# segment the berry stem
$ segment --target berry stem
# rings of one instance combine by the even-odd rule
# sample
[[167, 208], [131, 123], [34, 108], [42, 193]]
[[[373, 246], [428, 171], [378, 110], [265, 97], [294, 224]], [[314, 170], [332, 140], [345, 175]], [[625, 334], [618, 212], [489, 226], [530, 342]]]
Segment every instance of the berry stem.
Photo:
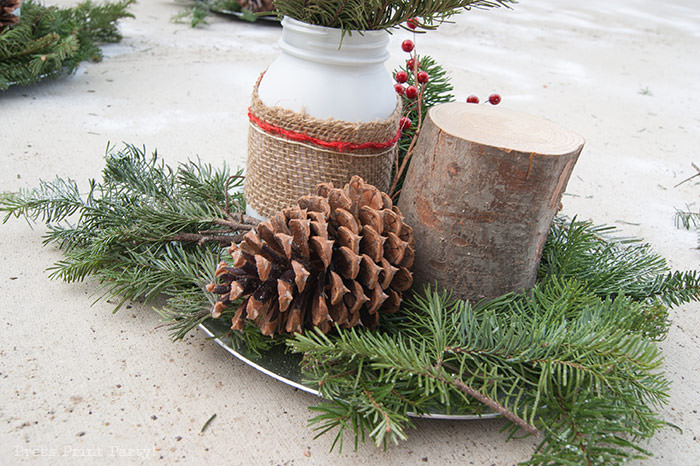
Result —
[[[398, 183], [406, 169], [412, 157], [416, 143], [420, 134], [422, 123], [422, 108], [423, 96], [425, 88], [425, 84], [420, 86], [419, 94], [416, 100], [417, 112], [417, 121], [415, 131], [400, 167], [399, 166], [398, 153], [396, 159], [396, 169], [394, 178], [389, 192], [392, 200], [396, 199], [400, 191], [396, 191]], [[414, 79], [416, 78], [417, 72], [417, 65], [414, 65]]]

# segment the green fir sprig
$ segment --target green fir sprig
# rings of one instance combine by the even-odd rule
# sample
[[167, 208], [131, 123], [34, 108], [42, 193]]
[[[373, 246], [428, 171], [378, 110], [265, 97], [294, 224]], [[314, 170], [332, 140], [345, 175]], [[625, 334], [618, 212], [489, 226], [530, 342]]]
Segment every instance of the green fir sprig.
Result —
[[[695, 206], [694, 203], [686, 204], [685, 210], [677, 208], [674, 218], [675, 222], [677, 228], [681, 228], [688, 229], [695, 228], [698, 233], [698, 247], [700, 250], [700, 210]], [[674, 188], [694, 180], [696, 186], [700, 183], [696, 180], [700, 175], [700, 167], [694, 163], [691, 163], [692, 168], [696, 171], [694, 174], [686, 178], [674, 186]]]
[[64, 251], [66, 257], [50, 267], [50, 277], [72, 282], [94, 276], [101, 284], [102, 296], [110, 298], [118, 298], [117, 309], [130, 299], [156, 303], [158, 298], [166, 297], [159, 312], [168, 317], [174, 338], [181, 338], [194, 327], [209, 317], [210, 297], [202, 288], [214, 280], [214, 270], [223, 256], [224, 247], [237, 240], [257, 222], [243, 215], [245, 204], [240, 189], [243, 182], [239, 172], [232, 176], [227, 166], [216, 169], [198, 160], [182, 164], [175, 169], [168, 166], [154, 154], [149, 156], [142, 147], [126, 146], [120, 150], [108, 146], [102, 181], [89, 180], [84, 194], [74, 180], [58, 178], [51, 182], [42, 181], [36, 189], [3, 194], [0, 198], [0, 213], [5, 213], [4, 222], [11, 216], [43, 221], [49, 226], [43, 244], [54, 244]]
[[700, 211], [693, 210], [691, 206], [686, 206], [685, 210], [676, 209], [675, 222], [677, 228], [682, 228], [687, 229], [696, 228], [700, 227]]
[[686, 209], [684, 210], [677, 209], [675, 215], [675, 223], [677, 228], [681, 228], [688, 229], [695, 228], [698, 234], [697, 242], [698, 246], [698, 249], [700, 249], [700, 210], [694, 209], [690, 206], [686, 206]]
[[117, 21], [122, 18], [134, 16], [126, 10], [136, 0], [125, 0], [97, 5], [89, 0], [82, 2], [71, 8], [46, 7], [33, 0], [25, 0], [22, 4], [20, 21], [15, 25], [0, 31], [0, 91], [5, 90], [11, 85], [27, 85], [40, 80], [74, 72], [80, 62], [88, 60], [99, 61], [103, 58], [98, 43], [118, 42], [122, 38], [117, 26]]
[[189, 20], [191, 27], [195, 28], [204, 25], [208, 24], [207, 19], [212, 12], [215, 13], [229, 15], [234, 15], [239, 19], [246, 21], [253, 22], [257, 21], [260, 17], [267, 16], [276, 19], [273, 12], [267, 12], [255, 13], [249, 10], [241, 8], [237, 0], [189, 0], [185, 9], [173, 17], [174, 22], [180, 22], [186, 19]]
[[306, 23], [322, 26], [342, 29], [344, 31], [356, 31], [389, 29], [400, 25], [410, 19], [415, 19], [416, 24], [425, 29], [433, 28], [461, 11], [476, 8], [506, 7], [515, 2], [511, 0], [275, 0], [274, 4], [280, 17], [287, 16]]
[[[313, 408], [319, 414], [309, 421], [321, 434], [337, 428], [336, 441], [342, 449], [343, 431], [350, 431], [356, 443], [367, 436], [380, 445], [405, 439], [409, 413], [428, 413], [437, 406], [450, 413], [497, 411], [511, 421], [510, 436], [520, 430], [541, 435], [542, 442], [528, 464], [617, 464], [625, 459], [650, 456], [639, 444], [666, 425], [656, 412], [668, 399], [669, 382], [662, 372], [660, 348], [647, 335], [647, 307], [624, 296], [602, 300], [578, 280], [551, 278], [523, 295], [510, 295], [475, 308], [468, 302], [451, 300], [447, 294], [429, 290], [414, 295], [414, 299], [402, 308], [403, 321], [386, 333], [350, 329], [332, 337], [310, 331], [288, 342], [293, 351], [303, 353], [305, 379], [329, 400]], [[699, 299], [700, 279], [693, 283], [694, 300]]]
[[697, 284], [700, 280], [700, 274], [696, 271], [681, 272], [669, 270], [665, 259], [653, 252], [650, 246], [636, 239], [614, 237], [615, 227], [597, 226], [585, 221], [566, 222], [556, 217], [546, 242], [539, 270], [539, 280], [546, 280], [552, 277], [575, 278], [601, 299], [614, 298], [621, 295], [629, 299], [631, 304], [638, 303], [646, 308], [644, 317], [647, 327], [645, 331], [650, 338], [663, 338], [667, 327], [668, 306], [676, 306], [697, 298]]
[[[397, 156], [394, 168], [394, 178], [390, 192], [396, 198], [401, 191], [410, 161], [409, 151], [415, 146], [417, 133], [430, 108], [437, 104], [454, 101], [453, 88], [446, 70], [431, 57], [426, 55], [422, 56], [415, 53], [411, 55], [413, 61], [407, 60], [407, 62], [393, 71], [393, 76], [402, 71], [408, 75], [406, 86], [415, 86], [421, 90], [418, 98], [412, 99], [403, 94], [401, 98], [403, 111], [403, 115], [411, 121], [411, 125], [402, 131], [398, 144]], [[417, 74], [420, 70], [427, 73], [429, 77], [428, 82], [422, 85], [417, 82]], [[408, 63], [413, 63], [412, 68]]]
[[[446, 290], [418, 290], [377, 332], [360, 329], [341, 330], [327, 335], [312, 331], [290, 338], [264, 338], [253, 324], [229, 335], [233, 343], [259, 353], [282, 343], [302, 356], [301, 368], [307, 385], [318, 389], [326, 400], [311, 409], [316, 413], [310, 422], [319, 435], [336, 431], [334, 445], [341, 447], [347, 432], [356, 445], [368, 438], [381, 446], [407, 439], [412, 415], [431, 413], [500, 413], [509, 423], [506, 430], [508, 439], [522, 432], [538, 435], [541, 442], [527, 464], [618, 464], [628, 459], [649, 457], [642, 444], [666, 424], [658, 413], [669, 397], [669, 382], [664, 373], [658, 341], [667, 334], [669, 307], [700, 299], [700, 275], [696, 272], [670, 272], [664, 260], [640, 242], [616, 237], [614, 229], [576, 220], [557, 218], [544, 247], [537, 286], [524, 293], [506, 295], [489, 302], [474, 303], [453, 299]], [[103, 284], [104, 297], [119, 297], [119, 305], [134, 298], [153, 303], [170, 325], [174, 338], [181, 338], [196, 325], [210, 319], [211, 297], [201, 289], [212, 280], [216, 265], [224, 256], [222, 246], [237, 239], [255, 223], [245, 218], [240, 175], [196, 161], [184, 163], [173, 169], [138, 147], [127, 146], [120, 150], [108, 147], [102, 180], [90, 180], [83, 192], [73, 180], [42, 181], [37, 189], [2, 194], [0, 204], [6, 222], [12, 216], [47, 222], [50, 227], [44, 242], [60, 246], [66, 257], [52, 267], [52, 277], [74, 282], [92, 276]]]

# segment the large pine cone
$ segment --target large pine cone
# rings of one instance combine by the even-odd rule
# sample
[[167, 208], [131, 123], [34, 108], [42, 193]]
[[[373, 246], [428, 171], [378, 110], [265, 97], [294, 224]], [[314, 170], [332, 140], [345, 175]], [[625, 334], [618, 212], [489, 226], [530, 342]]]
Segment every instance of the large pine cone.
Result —
[[233, 330], [242, 330], [246, 319], [252, 319], [265, 335], [300, 332], [304, 329], [315, 327], [326, 333], [337, 324], [342, 328], [350, 328], [361, 323], [370, 328], [377, 327], [380, 312], [392, 313], [398, 310], [403, 292], [412, 286], [411, 268], [414, 258], [414, 241], [412, 228], [404, 223], [400, 212], [387, 195], [355, 176], [343, 189], [336, 189], [330, 184], [319, 184], [317, 195], [305, 196], [298, 200], [298, 206], [285, 209], [247, 233], [239, 246], [233, 244], [229, 250], [233, 259], [233, 267], [222, 261], [215, 273], [222, 283], [209, 285], [208, 290], [222, 296], [212, 309], [212, 317], [219, 317], [233, 301], [243, 298], [232, 320]]
[[0, 0], [0, 31], [9, 26], [18, 23], [20, 18], [14, 13], [20, 6], [23, 0]]
[[266, 12], [270, 12], [274, 11], [273, 0], [236, 0], [243, 10], [244, 9], [248, 10], [254, 13]]

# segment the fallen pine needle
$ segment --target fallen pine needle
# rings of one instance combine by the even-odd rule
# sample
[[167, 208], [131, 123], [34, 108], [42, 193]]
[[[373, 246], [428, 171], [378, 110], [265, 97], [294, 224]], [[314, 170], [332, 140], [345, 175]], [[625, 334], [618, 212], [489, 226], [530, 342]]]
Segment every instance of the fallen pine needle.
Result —
[[216, 418], [217, 414], [215, 413], [205, 422], [200, 431], [200, 433], [203, 433], [208, 427], [212, 421]]

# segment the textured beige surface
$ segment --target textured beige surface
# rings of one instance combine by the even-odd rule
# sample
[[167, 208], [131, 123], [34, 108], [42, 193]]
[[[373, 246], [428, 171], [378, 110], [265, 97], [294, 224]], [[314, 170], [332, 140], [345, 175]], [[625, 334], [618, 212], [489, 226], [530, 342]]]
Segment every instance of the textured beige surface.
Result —
[[[97, 290], [95, 283], [69, 284], [48, 280], [45, 269], [62, 256], [54, 248], [41, 248], [42, 226], [30, 230], [25, 222], [12, 220], [0, 228], [0, 464], [101, 464], [135, 464], [162, 459], [162, 463], [274, 465], [437, 464], [509, 465], [528, 458], [536, 442], [532, 439], [504, 442], [501, 421], [454, 422], [418, 421], [407, 442], [385, 452], [367, 444], [354, 453], [348, 441], [343, 455], [327, 453], [332, 437], [315, 440], [306, 425], [312, 397], [285, 386], [236, 361], [197, 332], [174, 344], [149, 308], [136, 304], [112, 316], [110, 303], [95, 301]], [[670, 0], [662, 4], [641, 0], [572, 2], [524, 1], [512, 11], [477, 11], [464, 14], [438, 31], [417, 38], [419, 52], [431, 54], [451, 72], [459, 99], [473, 93], [484, 99], [494, 90], [503, 94], [502, 106], [544, 117], [580, 133], [587, 141], [564, 198], [565, 212], [619, 226], [625, 234], [643, 236], [678, 269], [699, 268], [695, 233], [674, 229], [673, 209], [698, 200], [698, 184], [673, 185], [693, 173], [690, 162], [700, 163], [697, 152], [700, 117], [697, 52], [700, 48], [700, 17], [695, 0]], [[254, 80], [276, 54], [279, 29], [210, 18], [211, 26], [196, 30], [169, 21], [182, 7], [172, 1], [141, 1], [133, 9], [137, 19], [123, 21], [124, 42], [106, 47], [105, 62], [82, 65], [74, 76], [0, 94], [0, 189], [7, 190], [34, 186], [40, 177], [69, 176], [80, 181], [99, 176], [105, 145], [127, 142], [155, 149], [170, 163], [198, 155], [210, 163], [244, 164], [247, 128], [246, 110]], [[670, 337], [663, 343], [666, 371], [673, 381], [670, 403], [663, 411], [666, 418], [683, 429], [683, 434], [667, 428], [646, 446], [658, 456], [645, 464], [696, 465], [700, 456], [700, 371], [698, 367], [700, 306], [693, 304], [674, 310]], [[400, 30], [392, 36], [390, 69], [406, 57], [399, 45], [409, 34]], [[215, 412], [217, 416], [203, 435], [198, 431]]]

